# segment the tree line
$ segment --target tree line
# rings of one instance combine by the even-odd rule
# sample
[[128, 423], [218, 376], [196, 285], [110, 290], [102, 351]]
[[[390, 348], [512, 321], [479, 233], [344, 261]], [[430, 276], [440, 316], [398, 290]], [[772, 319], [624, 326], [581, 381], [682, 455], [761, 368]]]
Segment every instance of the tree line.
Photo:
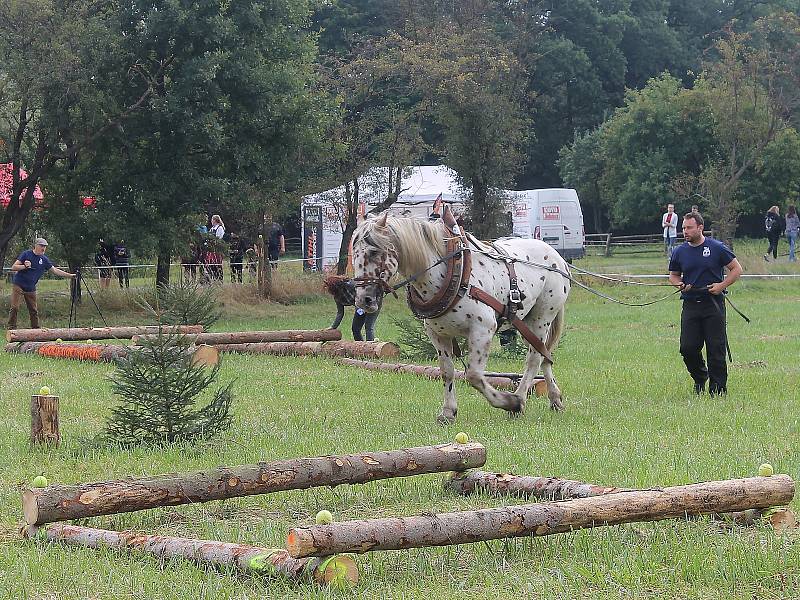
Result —
[[[390, 191], [379, 209], [389, 206], [402, 190], [403, 165], [444, 163], [455, 171], [468, 198], [471, 226], [481, 237], [498, 233], [502, 219], [498, 189], [576, 186], [586, 209], [588, 230], [650, 229], [668, 201], [699, 204], [725, 236], [732, 237], [742, 217], [797, 197], [800, 184], [800, 138], [797, 131], [800, 0], [591, 0], [465, 0], [333, 0], [319, 4], [301, 0], [26, 0], [0, 0], [0, 161], [24, 168], [28, 177], [13, 176], [11, 199], [0, 222], [0, 262], [35, 228], [54, 234], [71, 268], [84, 263], [101, 236], [123, 238], [158, 255], [158, 281], [168, 281], [170, 262], [210, 211], [225, 214], [228, 225], [245, 230], [298, 210], [300, 195], [344, 184], [349, 205], [347, 230], [353, 231], [358, 200], [358, 175], [379, 164], [391, 173]], [[35, 185], [44, 190], [45, 202], [36, 206]]]

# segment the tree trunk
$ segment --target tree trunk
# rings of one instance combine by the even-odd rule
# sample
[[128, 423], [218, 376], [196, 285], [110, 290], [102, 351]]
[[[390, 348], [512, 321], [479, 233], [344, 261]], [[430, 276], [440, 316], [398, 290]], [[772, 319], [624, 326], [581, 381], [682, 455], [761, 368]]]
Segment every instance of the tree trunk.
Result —
[[165, 246], [159, 246], [159, 250], [157, 258], [156, 277], [156, 287], [168, 286], [170, 282], [170, 271], [171, 249]]
[[485, 465], [486, 451], [481, 444], [469, 443], [419, 447], [404, 449], [311, 458], [291, 459], [181, 474], [169, 474], [152, 477], [27, 489], [23, 493], [24, 514], [28, 524], [35, 525], [51, 522], [185, 504], [314, 487], [364, 483], [376, 480], [473, 468]]
[[31, 446], [45, 445], [54, 447], [58, 447], [60, 443], [59, 418], [59, 397], [48, 395], [33, 395], [31, 398], [31, 435], [30, 440]]
[[325, 356], [350, 357], [355, 356], [377, 358], [399, 357], [399, 347], [391, 342], [368, 342], [334, 341], [332, 342], [281, 342], [216, 344], [215, 346], [219, 351], [224, 352], [251, 354], [262, 354], [286, 356], [295, 355], [321, 355]]
[[347, 270], [351, 239], [358, 223], [359, 195], [359, 186], [357, 178], [353, 178], [352, 182], [345, 182], [345, 208], [346, 212], [341, 244], [340, 243], [339, 258], [337, 264], [337, 275], [344, 275]]
[[54, 341], [58, 339], [66, 341], [110, 339], [129, 339], [135, 336], [151, 334], [158, 334], [160, 329], [165, 335], [179, 332], [183, 334], [195, 334], [202, 333], [203, 325], [183, 325], [181, 326], [131, 326], [109, 327], [61, 328], [22, 329], [8, 330], [5, 335], [8, 342], [33, 341]]
[[792, 501], [795, 485], [788, 475], [777, 476], [710, 482], [652, 490], [633, 491], [551, 503], [547, 502], [525, 505], [422, 516], [351, 521], [290, 529], [287, 540], [287, 548], [292, 557], [322, 556], [347, 552], [361, 553], [377, 550], [395, 550], [419, 547], [451, 545], [514, 537], [542, 536], [597, 526], [656, 520], [784, 505]]
[[477, 177], [473, 177], [472, 182], [472, 217], [471, 230], [478, 239], [488, 238], [492, 224], [488, 209], [488, 187], [483, 180]]
[[[432, 379], [441, 379], [441, 371], [439, 367], [427, 365], [416, 365], [410, 364], [374, 362], [348, 358], [339, 358], [338, 362], [350, 366], [355, 366], [372, 370], [414, 374]], [[489, 384], [500, 389], [516, 389], [518, 382], [518, 377], [511, 377], [506, 374], [495, 374], [485, 373]], [[537, 396], [544, 396], [547, 392], [546, 383], [542, 377], [536, 377], [534, 388]], [[454, 376], [458, 380], [467, 380], [464, 371], [456, 370]]]
[[42, 529], [32, 526], [25, 527], [24, 534], [29, 538], [36, 539], [43, 535], [49, 541], [75, 546], [104, 550], [110, 548], [118, 550], [135, 550], [152, 554], [165, 559], [184, 558], [205, 565], [223, 566], [254, 574], [277, 576], [299, 581], [312, 581], [320, 584], [349, 585], [358, 582], [358, 569], [354, 559], [346, 556], [334, 557], [331, 561], [315, 558], [293, 560], [285, 549], [271, 549], [233, 543], [168, 536], [147, 535], [133, 532], [119, 532], [66, 524], [55, 524]]
[[[325, 329], [321, 330], [285, 330], [263, 331], [233, 332], [205, 333], [194, 333], [186, 335], [186, 339], [195, 343], [215, 344], [233, 344], [275, 342], [281, 341], [292, 342], [312, 342], [335, 341], [341, 340], [342, 336], [341, 331], [334, 329]], [[135, 345], [156, 338], [151, 334], [134, 335], [132, 340]]]
[[271, 298], [273, 282], [272, 273], [272, 266], [269, 260], [269, 247], [268, 247], [271, 222], [271, 216], [268, 220], [268, 215], [264, 214], [262, 222], [262, 234], [260, 238], [262, 242], [262, 259], [260, 264], [261, 270], [261, 284], [260, 293], [262, 298], [267, 299]]
[[[113, 362], [125, 358], [135, 346], [116, 345], [39, 342], [12, 342], [5, 345], [6, 352], [21, 354], [37, 354], [44, 357], [101, 362]], [[186, 350], [193, 358], [193, 364], [205, 366], [213, 366], [219, 363], [219, 351], [212, 346], [206, 345], [189, 346]]]

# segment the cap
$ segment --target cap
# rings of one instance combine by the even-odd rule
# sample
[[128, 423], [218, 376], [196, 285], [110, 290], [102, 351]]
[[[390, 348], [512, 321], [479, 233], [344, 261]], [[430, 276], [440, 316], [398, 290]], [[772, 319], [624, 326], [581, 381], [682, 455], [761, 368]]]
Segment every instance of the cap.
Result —
[[42, 238], [36, 238], [35, 243], [35, 245], [48, 246], [48, 243], [46, 239]]

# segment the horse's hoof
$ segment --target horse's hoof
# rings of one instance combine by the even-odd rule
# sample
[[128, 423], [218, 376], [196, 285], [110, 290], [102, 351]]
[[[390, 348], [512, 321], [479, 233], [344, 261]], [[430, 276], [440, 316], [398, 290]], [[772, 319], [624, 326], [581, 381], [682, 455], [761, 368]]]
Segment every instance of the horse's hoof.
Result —
[[511, 416], [516, 417], [520, 416], [524, 412], [525, 406], [525, 399], [510, 393], [508, 406], [506, 410], [510, 413]]
[[456, 416], [454, 413], [452, 416], [441, 413], [437, 416], [436, 420], [439, 425], [447, 426], [453, 424], [455, 421]]
[[550, 398], [550, 409], [556, 412], [564, 412], [564, 405], [560, 398]]

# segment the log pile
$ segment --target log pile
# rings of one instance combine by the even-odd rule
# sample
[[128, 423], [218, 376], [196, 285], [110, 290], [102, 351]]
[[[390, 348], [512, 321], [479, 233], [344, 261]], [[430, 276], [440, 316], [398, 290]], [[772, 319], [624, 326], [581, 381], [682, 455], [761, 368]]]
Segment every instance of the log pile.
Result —
[[[134, 347], [125, 345], [48, 342], [15, 342], [6, 344], [5, 348], [6, 352], [22, 354], [36, 354], [40, 356], [52, 358], [59, 358], [97, 362], [113, 362], [125, 358]], [[194, 364], [209, 366], [216, 365], [219, 361], [219, 351], [212, 346], [206, 345], [187, 346], [186, 352], [192, 355]]]
[[319, 356], [389, 358], [399, 356], [399, 347], [391, 342], [335, 341], [329, 342], [277, 342], [226, 344], [216, 344], [215, 347], [222, 352], [277, 355], [282, 356]]
[[[211, 345], [280, 342], [315, 342], [338, 341], [342, 339], [342, 333], [336, 329], [325, 329], [323, 330], [287, 330], [265, 331], [232, 332], [202, 333], [190, 334], [186, 336], [188, 340], [198, 344], [207, 344]], [[133, 344], [139, 344], [144, 340], [154, 337], [150, 335], [138, 335], [133, 337]]]
[[282, 460], [182, 474], [168, 474], [151, 477], [26, 489], [23, 493], [23, 509], [26, 522], [32, 525], [155, 508], [314, 487], [364, 483], [382, 479], [464, 470], [485, 465], [486, 451], [481, 444], [469, 443], [417, 447], [408, 449]]
[[[366, 369], [399, 373], [408, 373], [436, 380], [441, 379], [441, 372], [440, 367], [399, 363], [387, 363], [347, 358], [339, 358], [338, 362], [345, 365], [358, 367]], [[514, 374], [501, 373], [486, 373], [486, 377], [490, 385], [499, 389], [516, 389], [518, 382], [518, 376]], [[546, 383], [542, 377], [536, 377], [533, 389], [537, 396], [545, 396], [547, 392]], [[454, 376], [458, 380], [466, 380], [465, 372], [457, 369]]]
[[323, 556], [345, 552], [362, 553], [377, 550], [390, 550], [469, 543], [503, 538], [550, 535], [584, 528], [644, 521], [652, 521], [689, 516], [759, 509], [789, 504], [794, 496], [794, 482], [788, 475], [709, 482], [648, 490], [635, 490], [563, 501], [421, 516], [351, 521], [291, 529], [287, 539], [287, 548], [292, 557]]
[[59, 339], [66, 341], [78, 341], [108, 339], [128, 339], [140, 335], [158, 335], [160, 329], [165, 334], [175, 333], [190, 334], [198, 334], [203, 332], [203, 326], [199, 325], [189, 326], [131, 326], [88, 328], [50, 328], [28, 329], [13, 329], [6, 332], [6, 342], [36, 342], [55, 341]]
[[352, 558], [347, 556], [334, 556], [327, 559], [314, 558], [294, 559], [284, 549], [270, 549], [240, 544], [167, 536], [148, 535], [130, 532], [121, 532], [64, 524], [56, 524], [41, 528], [29, 526], [24, 529], [25, 536], [32, 539], [42, 539], [67, 545], [99, 549], [135, 550], [152, 554], [165, 559], [180, 558], [192, 560], [203, 565], [223, 566], [255, 574], [283, 577], [295, 581], [311, 581], [321, 584], [337, 586], [354, 585], [358, 580], [358, 568]]

